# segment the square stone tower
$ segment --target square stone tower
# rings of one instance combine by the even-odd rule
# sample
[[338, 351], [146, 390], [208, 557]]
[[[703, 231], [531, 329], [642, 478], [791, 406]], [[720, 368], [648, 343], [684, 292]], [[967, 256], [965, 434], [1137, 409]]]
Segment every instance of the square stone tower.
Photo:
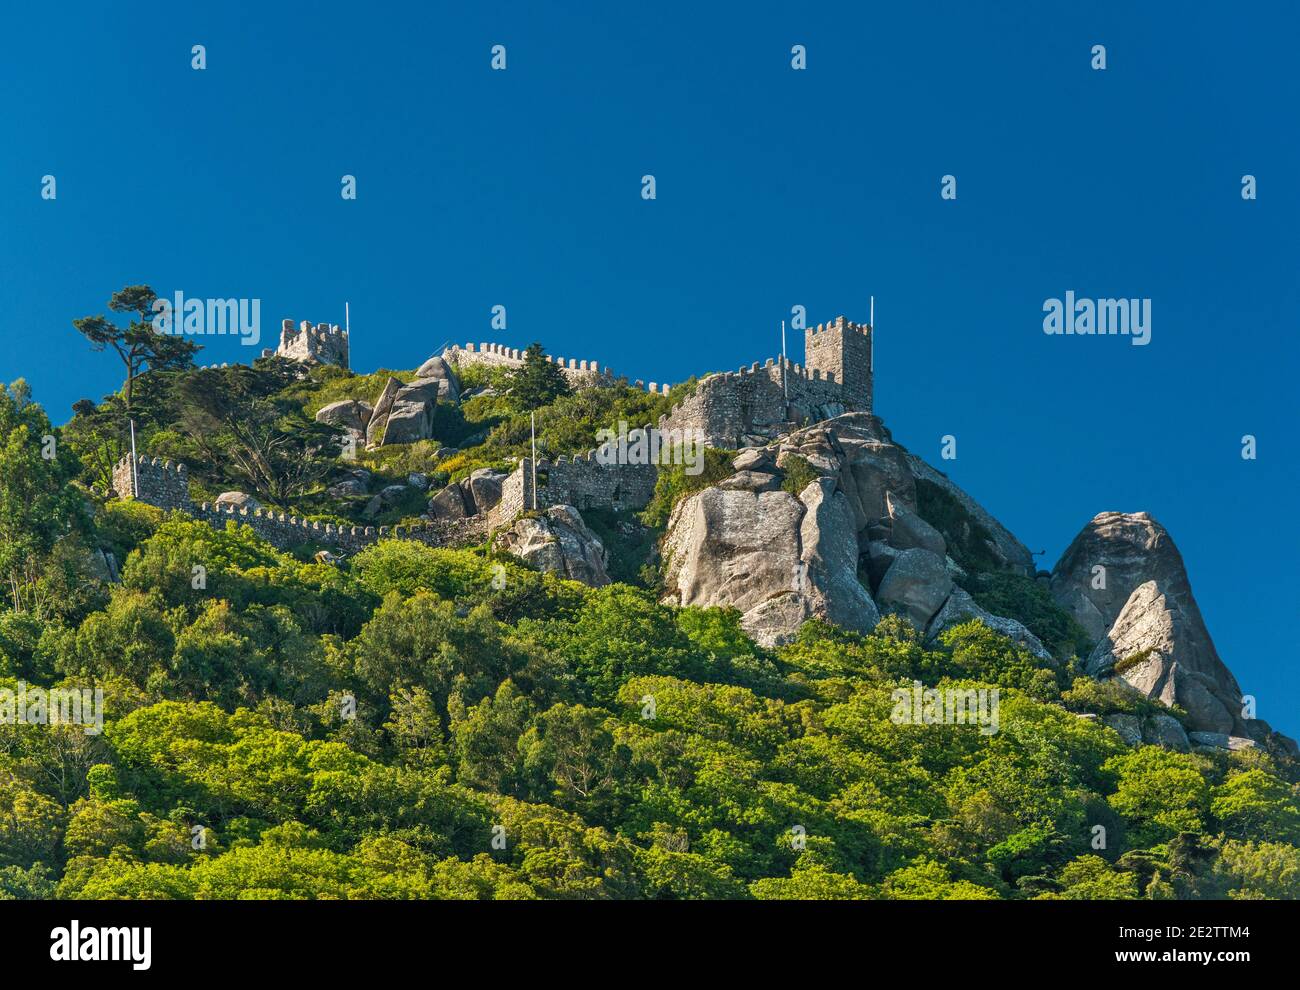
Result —
[[349, 368], [349, 334], [337, 325], [322, 323], [314, 324], [304, 320], [299, 326], [291, 319], [284, 319], [282, 325], [280, 341], [275, 353], [291, 360], [311, 363], [334, 364], [345, 369]]
[[807, 328], [805, 336], [805, 364], [808, 370], [833, 380], [840, 385], [843, 403], [849, 411], [871, 412], [873, 396], [872, 329], [869, 325], [854, 323], [839, 315], [834, 322]]

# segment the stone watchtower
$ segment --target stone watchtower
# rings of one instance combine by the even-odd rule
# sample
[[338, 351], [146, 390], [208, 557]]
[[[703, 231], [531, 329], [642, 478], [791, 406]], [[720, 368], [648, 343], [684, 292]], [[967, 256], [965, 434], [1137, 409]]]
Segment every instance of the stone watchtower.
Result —
[[805, 365], [809, 371], [821, 373], [824, 378], [832, 379], [840, 385], [843, 405], [850, 411], [871, 412], [873, 398], [872, 329], [870, 325], [853, 323], [840, 315], [834, 322], [807, 328], [805, 336]]
[[336, 365], [345, 369], [349, 369], [349, 333], [338, 326], [324, 323], [312, 324], [305, 320], [298, 327], [292, 319], [283, 320], [279, 345], [274, 353], [291, 360]]

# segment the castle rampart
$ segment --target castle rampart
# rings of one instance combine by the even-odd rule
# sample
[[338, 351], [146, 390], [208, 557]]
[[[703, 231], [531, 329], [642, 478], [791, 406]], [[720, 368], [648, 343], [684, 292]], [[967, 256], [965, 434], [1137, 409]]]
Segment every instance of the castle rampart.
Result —
[[318, 323], [314, 325], [305, 320], [298, 326], [292, 319], [285, 319], [282, 323], [280, 342], [274, 353], [287, 359], [311, 363], [332, 364], [345, 369], [349, 368], [349, 333], [336, 325]]
[[[495, 343], [484, 342], [477, 344], [453, 345], [443, 351], [442, 357], [457, 368], [479, 365], [512, 369], [522, 366], [525, 351]], [[601, 367], [596, 360], [583, 360], [546, 355], [546, 361], [558, 365], [572, 387], [610, 386], [628, 380], [614, 375], [608, 367]], [[669, 390], [669, 385], [652, 382], [647, 386], [642, 380], [636, 380], [635, 387], [666, 395]]]
[[457, 521], [435, 520], [409, 526], [342, 526], [303, 519], [286, 513], [257, 508], [219, 506], [205, 502], [196, 506], [189, 495], [187, 471], [184, 465], [142, 456], [138, 458], [133, 473], [130, 455], [120, 460], [113, 470], [114, 490], [119, 498], [130, 497], [169, 511], [182, 511], [223, 531], [228, 521], [250, 526], [261, 538], [281, 549], [313, 542], [348, 553], [354, 553], [382, 539], [413, 539], [431, 546], [447, 546], [476, 542], [486, 537], [488, 520], [477, 517]]

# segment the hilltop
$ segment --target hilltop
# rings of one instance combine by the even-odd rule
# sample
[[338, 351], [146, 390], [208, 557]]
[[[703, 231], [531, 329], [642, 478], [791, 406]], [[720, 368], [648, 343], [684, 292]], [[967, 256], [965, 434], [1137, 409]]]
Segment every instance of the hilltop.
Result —
[[[1129, 898], [1296, 897], [1300, 862], [1296, 745], [1256, 718], [1212, 645], [1171, 537], [1149, 514], [1106, 512], [1088, 522], [1051, 573], [1037, 571], [1025, 545], [945, 475], [897, 443], [871, 406], [869, 329], [841, 320], [810, 331], [824, 351], [805, 367], [774, 361], [652, 389], [590, 362], [550, 360], [540, 348], [450, 347], [411, 371], [353, 373], [332, 327], [320, 332], [332, 355], [269, 353], [246, 367], [150, 369], [133, 381], [137, 459], [128, 456], [124, 396], [78, 404], [72, 421], [56, 431], [20, 387], [0, 397], [4, 543], [12, 596], [0, 619], [0, 690], [101, 689], [104, 727], [1, 725], [0, 897]], [[698, 466], [602, 456], [599, 433], [623, 423], [703, 438]], [[59, 456], [44, 459], [29, 438], [55, 435]]]

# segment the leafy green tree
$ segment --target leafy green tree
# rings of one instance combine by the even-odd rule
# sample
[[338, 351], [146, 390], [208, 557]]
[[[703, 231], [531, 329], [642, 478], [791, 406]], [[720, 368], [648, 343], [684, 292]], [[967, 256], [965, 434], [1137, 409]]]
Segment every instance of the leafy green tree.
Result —
[[1109, 804], [1128, 821], [1140, 845], [1151, 845], [1182, 832], [1198, 832], [1203, 829], [1211, 791], [1194, 756], [1171, 752], [1155, 746], [1145, 746], [1112, 758], [1102, 768], [1118, 775], [1116, 792], [1108, 797]]
[[567, 380], [556, 363], [547, 360], [541, 344], [534, 342], [526, 348], [521, 366], [510, 372], [507, 381], [507, 390], [511, 401], [516, 409], [525, 411], [538, 409], [549, 404], [560, 397], [569, 395], [571, 390]]
[[562, 806], [572, 807], [581, 804], [597, 817], [602, 819], [624, 773], [629, 754], [625, 747], [618, 746], [606, 725], [608, 713], [580, 705], [559, 704], [541, 714], [534, 725], [519, 741], [525, 770], [542, 776], [552, 786], [554, 798]]
[[191, 366], [193, 356], [200, 347], [178, 335], [161, 333], [153, 327], [155, 292], [145, 284], [125, 287], [111, 296], [108, 307], [112, 312], [132, 317], [124, 328], [101, 315], [73, 319], [73, 325], [90, 343], [94, 350], [102, 351], [109, 346], [117, 353], [126, 371], [124, 394], [125, 407], [130, 412], [135, 383], [142, 370], [147, 367], [152, 370], [173, 370]]
[[182, 409], [182, 427], [209, 465], [223, 465], [226, 476], [270, 501], [284, 506], [319, 485], [332, 472], [338, 451], [338, 434], [334, 428], [307, 418], [299, 407], [281, 395], [294, 371], [282, 361], [271, 361], [256, 369], [243, 366], [203, 369], [186, 376], [177, 386], [177, 399]]
[[1300, 845], [1300, 809], [1297, 805], [1295, 788], [1261, 769], [1230, 772], [1226, 781], [1212, 790], [1209, 810], [1228, 837], [1241, 840], [1259, 836], [1267, 836], [1280, 842]]
[[1063, 868], [1060, 875], [1061, 894], [1045, 894], [1040, 897], [1074, 900], [1129, 900], [1138, 898], [1137, 880], [1134, 874], [1115, 870], [1101, 857], [1089, 854], [1078, 857]]
[[70, 483], [79, 470], [75, 457], [56, 436], [42, 408], [31, 401], [29, 387], [21, 379], [0, 391], [0, 568], [13, 609], [47, 615], [59, 610], [58, 596], [66, 584], [57, 580], [58, 555], [54, 552], [60, 544], [75, 540], [85, 525], [78, 494]]

